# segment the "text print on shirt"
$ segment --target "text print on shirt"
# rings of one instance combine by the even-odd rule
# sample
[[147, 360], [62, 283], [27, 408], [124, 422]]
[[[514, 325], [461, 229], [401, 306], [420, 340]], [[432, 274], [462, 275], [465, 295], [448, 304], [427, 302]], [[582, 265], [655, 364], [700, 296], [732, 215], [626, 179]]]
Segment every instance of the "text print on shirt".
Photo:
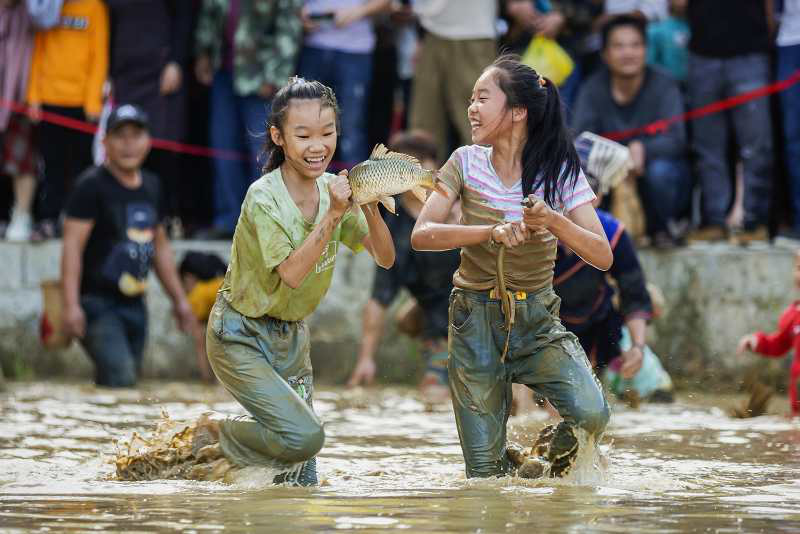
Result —
[[338, 251], [338, 241], [330, 241], [326, 246], [319, 260], [316, 265], [315, 272], [319, 274], [334, 267], [335, 263], [336, 255]]
[[77, 30], [85, 30], [88, 28], [89, 22], [87, 17], [79, 16], [70, 16], [66, 15], [62, 16], [60, 21], [59, 26], [63, 28]]

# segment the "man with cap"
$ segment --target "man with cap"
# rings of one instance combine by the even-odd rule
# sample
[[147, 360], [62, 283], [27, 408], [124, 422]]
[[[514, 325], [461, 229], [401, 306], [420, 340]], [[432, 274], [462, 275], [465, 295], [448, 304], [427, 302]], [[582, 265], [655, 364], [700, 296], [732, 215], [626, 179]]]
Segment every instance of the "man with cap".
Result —
[[171, 300], [175, 316], [182, 330], [189, 331], [195, 323], [179, 278], [163, 222], [165, 211], [159, 179], [141, 167], [151, 148], [147, 116], [139, 107], [127, 104], [114, 108], [108, 118], [104, 143], [106, 159], [103, 165], [89, 168], [80, 177], [66, 204], [61, 269], [65, 333], [80, 340], [96, 367], [96, 384], [110, 387], [127, 387], [135, 385], [141, 365], [146, 335], [147, 318], [144, 298], [151, 265]]

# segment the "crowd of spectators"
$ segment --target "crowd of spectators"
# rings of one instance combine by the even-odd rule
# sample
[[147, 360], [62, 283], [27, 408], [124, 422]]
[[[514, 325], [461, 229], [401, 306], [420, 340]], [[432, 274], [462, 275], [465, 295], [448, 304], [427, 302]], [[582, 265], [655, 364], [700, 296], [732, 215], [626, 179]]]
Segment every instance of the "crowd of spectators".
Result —
[[[511, 51], [530, 57], [534, 41], [556, 43], [572, 62], [567, 74], [559, 83], [573, 131], [602, 134], [638, 130], [620, 140], [629, 147], [633, 167], [626, 179], [636, 191], [647, 223], [638, 240], [668, 248], [691, 240], [765, 241], [779, 230], [800, 238], [800, 83], [785, 88], [774, 97], [755, 98], [740, 105], [642, 132], [640, 127], [739, 95], [791, 76], [800, 70], [800, 0], [250, 0], [0, 0], [0, 173], [5, 176], [0, 197], [0, 220], [7, 220], [3, 234], [10, 242], [60, 237], [64, 206], [78, 176], [94, 162], [102, 162], [103, 117], [115, 106], [134, 103], [146, 111], [155, 146], [144, 165], [161, 179], [167, 227], [173, 236], [224, 238], [231, 236], [246, 189], [260, 174], [266, 120], [272, 95], [294, 73], [333, 86], [342, 109], [341, 134], [335, 165], [344, 168], [368, 157], [371, 146], [401, 129], [424, 130], [436, 140], [440, 164], [453, 147], [471, 142], [465, 108], [475, 79], [499, 52]], [[181, 153], [179, 143], [213, 148], [207, 156]], [[85, 125], [100, 125], [95, 142]]]

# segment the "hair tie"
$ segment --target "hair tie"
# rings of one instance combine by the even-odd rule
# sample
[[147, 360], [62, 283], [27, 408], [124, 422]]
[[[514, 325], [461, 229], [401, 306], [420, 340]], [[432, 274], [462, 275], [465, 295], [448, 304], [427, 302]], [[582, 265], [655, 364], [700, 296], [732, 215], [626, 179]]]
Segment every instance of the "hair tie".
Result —
[[546, 83], [546, 79], [540, 74], [538, 76], [538, 83], [541, 88], [545, 87]]

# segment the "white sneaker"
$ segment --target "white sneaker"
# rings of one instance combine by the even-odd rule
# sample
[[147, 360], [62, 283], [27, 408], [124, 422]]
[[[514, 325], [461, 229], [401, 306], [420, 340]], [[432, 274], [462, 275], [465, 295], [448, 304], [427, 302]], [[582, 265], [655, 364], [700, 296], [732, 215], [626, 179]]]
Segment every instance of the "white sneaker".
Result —
[[32, 219], [30, 214], [14, 210], [12, 213], [12, 217], [6, 232], [6, 240], [12, 242], [25, 242], [29, 241], [33, 227]]

